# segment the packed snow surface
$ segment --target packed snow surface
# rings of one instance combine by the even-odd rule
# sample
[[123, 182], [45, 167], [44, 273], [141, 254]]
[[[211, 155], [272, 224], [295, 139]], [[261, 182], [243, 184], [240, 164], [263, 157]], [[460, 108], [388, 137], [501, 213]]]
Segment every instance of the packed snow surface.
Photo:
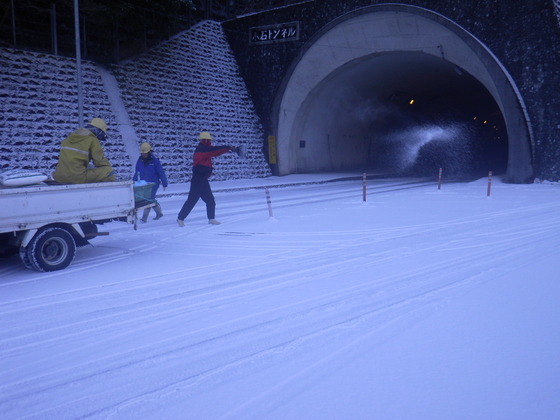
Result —
[[[208, 225], [203, 202], [197, 205], [181, 229], [175, 221], [189, 184], [171, 185], [159, 199], [165, 217], [134, 227], [122, 222], [112, 222], [101, 227], [111, 235], [98, 237], [87, 247], [79, 249], [72, 265], [62, 272], [42, 273], [26, 270], [16, 257], [0, 260], [0, 408], [2, 419], [428, 419], [527, 420], [560, 418], [560, 204], [558, 183], [513, 185], [494, 180], [489, 197], [486, 179], [456, 184], [417, 183], [402, 179], [368, 179], [365, 203], [361, 179], [322, 183], [334, 175], [291, 175], [287, 177], [213, 182], [220, 226]], [[271, 207], [267, 206], [265, 185], [269, 187]]]

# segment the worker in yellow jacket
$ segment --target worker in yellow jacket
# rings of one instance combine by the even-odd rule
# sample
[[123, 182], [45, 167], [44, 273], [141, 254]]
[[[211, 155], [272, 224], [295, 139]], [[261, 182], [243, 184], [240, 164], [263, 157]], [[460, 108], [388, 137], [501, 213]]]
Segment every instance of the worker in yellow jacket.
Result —
[[60, 183], [68, 183], [75, 184], [99, 182], [115, 181], [115, 174], [109, 161], [105, 156], [100, 141], [103, 141], [106, 137], [107, 126], [104, 120], [100, 118], [94, 118], [88, 125], [75, 131], [62, 141], [58, 164], [52, 175], [55, 180]]

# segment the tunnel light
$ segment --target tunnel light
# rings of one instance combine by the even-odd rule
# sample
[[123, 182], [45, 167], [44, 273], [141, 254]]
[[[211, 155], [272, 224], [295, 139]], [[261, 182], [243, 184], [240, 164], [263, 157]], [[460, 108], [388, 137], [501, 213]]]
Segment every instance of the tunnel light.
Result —
[[487, 124], [488, 122], [486, 119], [483, 123], [483, 124]]
[[414, 104], [415, 100], [413, 99], [411, 99], [409, 103], [410, 105]]

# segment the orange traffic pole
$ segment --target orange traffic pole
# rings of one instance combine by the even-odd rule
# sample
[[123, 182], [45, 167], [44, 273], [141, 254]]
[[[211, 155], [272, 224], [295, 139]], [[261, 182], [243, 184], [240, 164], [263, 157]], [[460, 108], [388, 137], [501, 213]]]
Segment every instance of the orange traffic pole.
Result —
[[366, 202], [367, 195], [366, 190], [366, 177], [367, 177], [366, 173], [363, 173], [363, 202]]
[[273, 213], [272, 208], [270, 194], [268, 188], [265, 188], [265, 190], [267, 202], [269, 214], [269, 217], [273, 218]]

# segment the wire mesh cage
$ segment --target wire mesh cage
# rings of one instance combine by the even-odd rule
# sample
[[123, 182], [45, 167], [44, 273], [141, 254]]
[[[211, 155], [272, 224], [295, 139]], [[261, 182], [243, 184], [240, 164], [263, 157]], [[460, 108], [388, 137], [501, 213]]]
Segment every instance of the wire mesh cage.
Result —
[[152, 195], [152, 190], [155, 184], [153, 183], [147, 183], [143, 185], [134, 185], [134, 189], [135, 207], [138, 208], [157, 203], [157, 201], [151, 197]]

